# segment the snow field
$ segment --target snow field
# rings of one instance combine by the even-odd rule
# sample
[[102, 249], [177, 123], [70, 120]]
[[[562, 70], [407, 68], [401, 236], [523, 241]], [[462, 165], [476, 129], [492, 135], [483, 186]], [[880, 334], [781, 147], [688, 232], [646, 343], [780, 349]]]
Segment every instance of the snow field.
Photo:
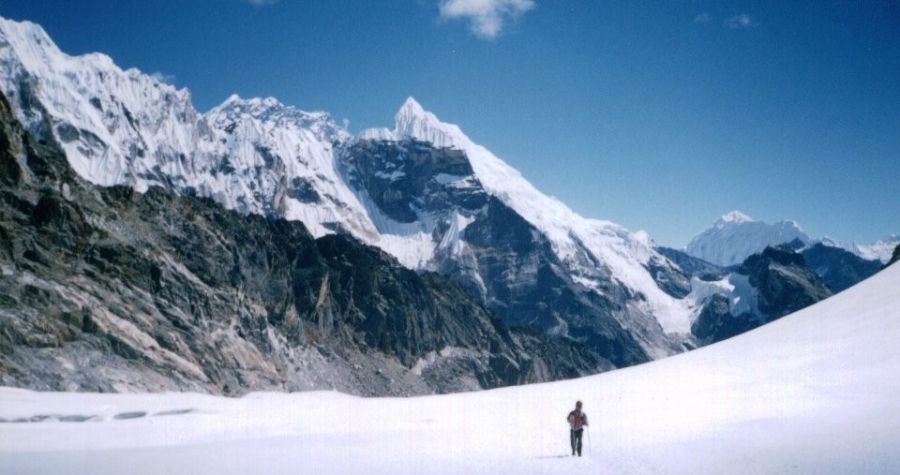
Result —
[[[895, 265], [853, 288], [792, 315], [725, 342], [652, 363], [581, 379], [470, 393], [412, 398], [360, 398], [329, 392], [284, 394], [256, 393], [237, 399], [191, 394], [117, 394], [39, 393], [9, 388], [0, 389], [0, 417], [7, 420], [44, 414], [97, 416], [95, 420], [77, 423], [55, 421], [0, 424], [0, 473], [493, 473], [560, 473], [571, 470], [604, 473], [899, 473], [900, 465], [900, 349], [895, 340], [900, 331], [900, 266]], [[570, 458], [565, 417], [577, 398], [583, 400], [591, 422], [583, 459]], [[143, 417], [116, 420], [115, 414], [145, 412]], [[157, 415], [161, 412], [188, 410], [187, 414]]]

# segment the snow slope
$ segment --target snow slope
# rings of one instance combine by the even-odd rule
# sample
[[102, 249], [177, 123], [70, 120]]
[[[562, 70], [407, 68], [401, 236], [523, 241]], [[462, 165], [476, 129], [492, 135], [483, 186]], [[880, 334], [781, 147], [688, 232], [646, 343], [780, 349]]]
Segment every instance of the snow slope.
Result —
[[732, 211], [722, 216], [714, 222], [713, 226], [694, 237], [687, 245], [686, 252], [691, 255], [721, 266], [728, 266], [738, 264], [751, 255], [763, 250], [766, 246], [785, 243], [797, 239], [805, 243], [811, 242], [809, 236], [793, 221], [780, 221], [773, 224], [757, 221], [738, 211]]
[[[0, 424], [0, 473], [361, 473], [374, 474], [431, 473], [753, 473], [900, 473], [900, 349], [895, 342], [900, 326], [900, 265], [895, 265], [839, 295], [733, 339], [661, 361], [581, 379], [473, 393], [403, 399], [364, 399], [328, 392], [288, 394], [256, 393], [237, 400], [192, 394], [100, 394], [38, 393], [8, 388], [0, 390], [0, 416], [6, 420], [44, 415], [95, 417], [85, 422], [44, 421]], [[576, 398], [583, 400], [591, 422], [583, 459], [569, 457], [565, 415]]]

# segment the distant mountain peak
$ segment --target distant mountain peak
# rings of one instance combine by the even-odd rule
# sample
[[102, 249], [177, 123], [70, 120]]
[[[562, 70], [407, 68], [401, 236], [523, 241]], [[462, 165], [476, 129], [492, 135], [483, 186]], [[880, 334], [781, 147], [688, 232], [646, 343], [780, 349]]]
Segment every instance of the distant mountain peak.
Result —
[[740, 223], [753, 222], [754, 220], [749, 216], [745, 214], [738, 210], [734, 210], [724, 214], [717, 220], [716, 224], [735, 223]]
[[891, 234], [880, 240], [870, 243], [845, 242], [826, 236], [818, 240], [819, 243], [829, 247], [844, 249], [866, 260], [876, 260], [885, 263], [889, 261], [894, 248], [900, 243], [900, 235], [896, 234]]
[[441, 124], [440, 120], [433, 114], [425, 110], [418, 101], [417, 102], [412, 96], [408, 96], [395, 115], [395, 132], [400, 132], [400, 136], [407, 135], [415, 138], [413, 134], [416, 132], [415, 127], [424, 125], [436, 127]]
[[228, 105], [242, 102], [244, 100], [236, 93], [232, 93], [220, 106]]
[[231, 94], [225, 101], [213, 110], [242, 109], [250, 111], [254, 110], [278, 108], [285, 108], [286, 106], [273, 97], [269, 97], [263, 98], [257, 97], [245, 99], [240, 97], [238, 94]]
[[900, 243], [900, 235], [892, 234], [871, 244], [863, 244], [853, 243], [843, 247], [865, 259], [874, 260], [880, 260], [883, 264], [890, 261], [893, 251]]
[[327, 113], [322, 111], [306, 111], [290, 105], [286, 105], [274, 97], [257, 97], [245, 99], [236, 94], [232, 94], [224, 102], [210, 110], [204, 116], [209, 122], [222, 128], [226, 128], [233, 123], [249, 121], [248, 127], [255, 129], [266, 124], [263, 128], [278, 127], [295, 127], [301, 129], [306, 129], [322, 137], [339, 140], [347, 140], [350, 134]]
[[471, 142], [457, 125], [443, 122], [434, 114], [426, 110], [411, 95], [405, 101], [395, 116], [395, 121], [393, 133], [398, 140], [409, 138], [430, 143], [438, 147], [451, 147], [461, 149], [465, 149]]
[[[380, 127], [365, 129], [356, 134], [356, 139], [361, 140], [386, 141], [396, 141], [410, 138], [427, 142], [432, 142], [434, 138], [445, 139], [442, 129], [443, 124], [433, 113], [426, 111], [414, 97], [408, 96], [394, 116], [394, 129]], [[449, 146], [449, 144], [442, 144], [442, 146]]]
[[59, 52], [58, 48], [43, 28], [38, 24], [28, 21], [15, 21], [4, 18], [0, 18], [0, 37], [9, 42], [15, 39], [24, 40], [28, 44], [50, 49]]
[[736, 210], [725, 214], [716, 220], [713, 226], [694, 237], [686, 248], [688, 254], [721, 266], [737, 265], [752, 254], [762, 251], [766, 246], [786, 243], [796, 240], [801, 243], [808, 243], [811, 238], [793, 221], [781, 221], [770, 223], [754, 220], [742, 212]]
[[422, 117], [428, 113], [417, 100], [413, 97], [409, 95], [404, 102], [398, 112], [398, 116], [400, 115], [404, 115]]

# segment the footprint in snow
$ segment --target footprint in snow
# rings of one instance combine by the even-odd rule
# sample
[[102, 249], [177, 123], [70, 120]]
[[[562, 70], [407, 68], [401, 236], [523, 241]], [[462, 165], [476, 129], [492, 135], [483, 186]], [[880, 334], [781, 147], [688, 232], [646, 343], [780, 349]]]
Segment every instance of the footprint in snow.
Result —
[[165, 416], [178, 415], [189, 414], [195, 411], [192, 409], [175, 409], [173, 410], [167, 410], [154, 413], [152, 416]]
[[59, 421], [64, 422], [83, 422], [97, 419], [97, 417], [92, 415], [65, 415], [59, 417]]
[[130, 412], [127, 412], [116, 414], [113, 419], [119, 420], [123, 420], [140, 418], [146, 416], [148, 412], [142, 411], [134, 411]]
[[98, 419], [97, 416], [91, 415], [80, 415], [78, 414], [72, 415], [44, 414], [34, 415], [34, 416], [9, 419], [0, 418], [0, 423], [33, 423], [54, 421], [65, 422], [84, 422]]

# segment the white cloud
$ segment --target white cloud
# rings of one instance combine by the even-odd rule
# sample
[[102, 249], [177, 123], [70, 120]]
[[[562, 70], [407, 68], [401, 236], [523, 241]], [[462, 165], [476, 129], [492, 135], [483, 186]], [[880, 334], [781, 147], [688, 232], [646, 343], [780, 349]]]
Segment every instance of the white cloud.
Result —
[[728, 18], [724, 21], [724, 25], [729, 28], [734, 29], [745, 29], [752, 28], [757, 26], [757, 24], [750, 15], [744, 13], [735, 15]]
[[157, 71], [149, 74], [150, 77], [159, 82], [169, 84], [174, 84], [175, 76], [170, 74], [167, 74]]
[[445, 19], [461, 19], [468, 20], [470, 29], [476, 36], [485, 39], [491, 39], [496, 37], [502, 32], [505, 22], [516, 19], [526, 12], [534, 8], [535, 0], [442, 0], [440, 4], [440, 16]]
[[696, 24], [707, 24], [711, 22], [712, 18], [707, 12], [702, 12], [697, 15], [694, 18], [693, 22]]

